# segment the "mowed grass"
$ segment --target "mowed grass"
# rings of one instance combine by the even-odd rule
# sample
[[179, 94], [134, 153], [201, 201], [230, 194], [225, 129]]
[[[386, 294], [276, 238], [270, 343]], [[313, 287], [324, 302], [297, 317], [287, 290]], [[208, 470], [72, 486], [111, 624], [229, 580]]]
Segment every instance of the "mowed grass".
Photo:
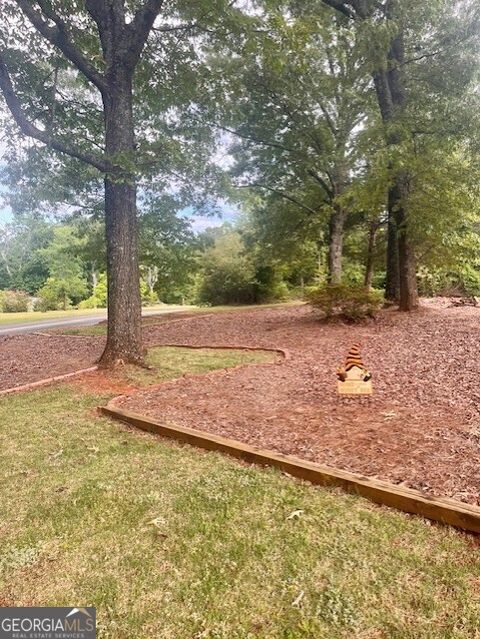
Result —
[[258, 351], [251, 351], [239, 349], [195, 349], [184, 347], [165, 347], [161, 346], [149, 349], [146, 359], [146, 364], [153, 368], [151, 370], [135, 367], [127, 368], [124, 374], [127, 381], [137, 386], [145, 386], [180, 377], [187, 374], [200, 374], [219, 369], [223, 369], [248, 364], [260, 364], [274, 362], [279, 356], [274, 352], [262, 350]]
[[94, 408], [108, 399], [105, 395], [91, 395], [76, 386], [60, 386], [0, 400], [0, 605], [96, 605], [99, 637], [121, 639], [379, 639], [452, 639], [477, 637], [480, 618], [480, 564], [475, 540], [452, 529], [429, 525], [423, 520], [385, 509], [337, 490], [313, 487], [271, 470], [250, 467], [215, 453], [208, 453], [142, 433], [96, 415]]
[[[93, 316], [101, 316], [106, 314], [106, 309], [70, 309], [65, 311], [61, 310], [41, 312], [39, 311], [12, 313], [6, 313], [0, 312], [0, 325], [5, 325], [21, 323], [33, 323], [45, 320], [51, 320], [72, 319]], [[184, 310], [189, 307], [173, 305], [158, 304], [160, 305], [147, 307], [145, 310], [150, 311], [158, 310], [159, 313], [167, 311], [174, 312]]]
[[103, 322], [90, 326], [85, 326], [74, 328], [66, 328], [52, 329], [48, 331], [54, 334], [84, 336], [106, 336], [107, 332], [107, 325]]
[[102, 312], [101, 309], [86, 309], [84, 310], [72, 309], [65, 311], [50, 311], [42, 312], [38, 311], [9, 313], [0, 312], [0, 325], [22, 323], [36, 322], [44, 320], [54, 320], [67, 318], [73, 318], [87, 316], [95, 316]]

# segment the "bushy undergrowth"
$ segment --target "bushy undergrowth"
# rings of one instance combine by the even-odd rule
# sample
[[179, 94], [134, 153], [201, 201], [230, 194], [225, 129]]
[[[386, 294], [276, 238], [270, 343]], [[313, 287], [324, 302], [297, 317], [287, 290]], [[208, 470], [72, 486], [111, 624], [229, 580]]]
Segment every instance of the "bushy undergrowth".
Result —
[[442, 269], [432, 270], [425, 267], [420, 267], [417, 276], [419, 291], [420, 295], [429, 297], [438, 296], [458, 296], [471, 295], [480, 296], [480, 271], [470, 265], [465, 265], [462, 269], [450, 270]]
[[95, 287], [95, 289], [91, 296], [84, 300], [79, 303], [78, 307], [81, 309], [85, 309], [106, 308], [107, 304], [107, 279], [105, 274], [101, 274]]
[[6, 290], [4, 291], [0, 291], [0, 312], [10, 313], [21, 312], [27, 312], [29, 304], [29, 297], [27, 293], [23, 291]]
[[383, 292], [373, 289], [368, 290], [364, 286], [343, 284], [333, 285], [327, 284], [309, 292], [308, 296], [308, 300], [311, 305], [322, 313], [322, 316], [327, 319], [337, 316], [350, 321], [358, 321], [370, 317], [375, 317], [383, 304]]

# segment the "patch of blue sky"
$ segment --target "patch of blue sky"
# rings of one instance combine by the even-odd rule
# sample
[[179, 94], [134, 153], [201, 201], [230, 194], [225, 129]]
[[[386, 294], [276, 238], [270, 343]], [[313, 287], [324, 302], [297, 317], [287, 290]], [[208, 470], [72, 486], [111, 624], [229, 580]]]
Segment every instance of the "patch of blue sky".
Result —
[[198, 215], [193, 207], [188, 207], [182, 210], [179, 215], [184, 218], [188, 219], [194, 232], [199, 233], [209, 228], [216, 228], [227, 222], [234, 224], [238, 219], [241, 214], [240, 209], [234, 205], [229, 204], [225, 202], [220, 202], [217, 207], [219, 211], [219, 214], [207, 215]]
[[4, 204], [1, 197], [2, 193], [5, 192], [5, 188], [0, 183], [0, 227], [2, 227], [12, 219], [12, 213], [10, 207]]

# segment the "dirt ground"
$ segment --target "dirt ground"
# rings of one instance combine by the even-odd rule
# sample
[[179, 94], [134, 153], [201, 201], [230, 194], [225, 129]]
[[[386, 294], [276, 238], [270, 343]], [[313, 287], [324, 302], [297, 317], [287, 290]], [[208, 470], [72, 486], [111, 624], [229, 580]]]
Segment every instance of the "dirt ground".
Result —
[[[287, 307], [189, 318], [146, 329], [146, 339], [149, 344], [237, 345], [287, 348], [291, 357], [280, 365], [246, 367], [240, 370], [215, 372], [201, 378], [187, 378], [164, 384], [160, 390], [141, 392], [123, 400], [123, 407], [170, 422], [235, 438], [257, 446], [272, 449], [422, 490], [428, 493], [448, 496], [475, 504], [480, 504], [480, 467], [477, 460], [480, 438], [480, 361], [477, 356], [480, 310], [475, 308], [447, 308], [443, 302], [438, 302], [409, 315], [386, 310], [377, 321], [361, 325], [326, 324], [319, 321], [308, 307]], [[336, 394], [336, 371], [354, 341], [359, 341], [365, 365], [373, 373], [374, 395], [370, 401], [339, 399]]]
[[[141, 391], [123, 400], [123, 407], [170, 422], [231, 437], [256, 445], [423, 490], [428, 493], [453, 497], [474, 504], [480, 504], [480, 361], [477, 356], [480, 308], [451, 308], [442, 300], [424, 304], [420, 311], [407, 315], [391, 310], [383, 312], [378, 320], [359, 325], [329, 324], [321, 323], [308, 307], [283, 307], [235, 311], [204, 316], [170, 316], [156, 326], [150, 320], [144, 331], [147, 345], [175, 344], [182, 345], [258, 346], [288, 349], [290, 357], [285, 362], [210, 373], [200, 378], [184, 378], [163, 384], [160, 389]], [[6, 388], [91, 366], [102, 352], [105, 337], [45, 336], [30, 334], [0, 339], [0, 389]], [[364, 363], [373, 374], [374, 394], [371, 400], [347, 400], [337, 398], [335, 373], [353, 342], [360, 342]]]

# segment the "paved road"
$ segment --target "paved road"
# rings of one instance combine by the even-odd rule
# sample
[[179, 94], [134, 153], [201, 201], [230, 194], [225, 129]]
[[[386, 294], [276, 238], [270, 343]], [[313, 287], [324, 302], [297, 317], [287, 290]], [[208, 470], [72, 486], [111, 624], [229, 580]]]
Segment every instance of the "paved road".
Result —
[[[0, 325], [0, 336], [5, 335], [10, 335], [33, 332], [41, 331], [52, 328], [72, 328], [80, 326], [89, 326], [94, 325], [105, 319], [107, 315], [106, 311], [99, 311], [99, 313], [94, 315], [91, 314], [83, 316], [67, 317], [55, 319], [41, 320], [34, 322], [16, 323]], [[181, 311], [182, 307], [151, 310], [143, 310], [143, 316], [166, 314]]]

